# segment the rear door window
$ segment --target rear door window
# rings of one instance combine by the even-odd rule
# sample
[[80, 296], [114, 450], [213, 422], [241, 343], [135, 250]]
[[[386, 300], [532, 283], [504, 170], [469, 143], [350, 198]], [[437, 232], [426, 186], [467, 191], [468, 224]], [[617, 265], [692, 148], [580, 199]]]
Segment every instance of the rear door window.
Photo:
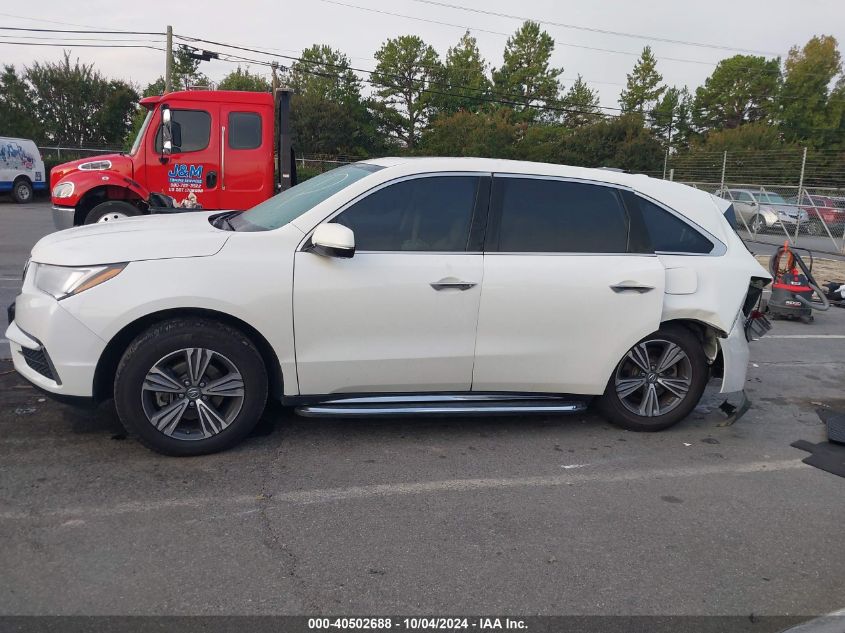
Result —
[[615, 188], [599, 185], [539, 178], [505, 177], [494, 177], [493, 196], [493, 213], [487, 251], [528, 253], [535, 252], [560, 253], [627, 253], [629, 221], [619, 193]]

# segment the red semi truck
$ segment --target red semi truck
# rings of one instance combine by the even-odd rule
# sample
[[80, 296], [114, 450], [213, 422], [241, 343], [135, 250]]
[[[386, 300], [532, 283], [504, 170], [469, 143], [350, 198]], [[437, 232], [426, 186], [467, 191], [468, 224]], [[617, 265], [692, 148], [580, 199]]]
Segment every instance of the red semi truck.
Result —
[[[146, 118], [129, 152], [102, 155], [66, 163], [52, 169], [50, 176], [54, 224], [59, 229], [151, 213], [177, 212], [189, 209], [226, 210], [245, 210], [295, 183], [295, 165], [290, 147], [289, 126], [290, 90], [278, 90], [275, 104], [272, 94], [235, 91], [183, 91], [145, 98], [140, 103], [147, 111]], [[276, 170], [275, 155], [282, 157], [281, 165]]]

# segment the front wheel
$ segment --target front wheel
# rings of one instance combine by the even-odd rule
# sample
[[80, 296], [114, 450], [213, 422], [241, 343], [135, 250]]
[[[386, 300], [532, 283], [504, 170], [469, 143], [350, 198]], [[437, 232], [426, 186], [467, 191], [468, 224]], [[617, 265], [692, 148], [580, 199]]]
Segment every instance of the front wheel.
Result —
[[111, 200], [99, 204], [92, 208], [85, 217], [84, 223], [85, 225], [104, 222], [111, 222], [139, 215], [140, 211], [137, 207], [127, 202], [120, 200]]
[[599, 409], [608, 420], [623, 428], [634, 431], [659, 431], [674, 425], [689, 414], [699, 401], [707, 383], [708, 369], [701, 343], [690, 331], [680, 325], [669, 325], [643, 339], [628, 351], [617, 366], [598, 402]]
[[154, 325], [137, 337], [124, 353], [117, 370], [114, 387], [116, 409], [123, 425], [149, 448], [166, 455], [197, 455], [215, 452], [231, 447], [242, 439], [254, 428], [265, 406], [268, 388], [267, 375], [261, 355], [248, 337], [238, 330], [216, 321], [196, 318], [170, 320]]

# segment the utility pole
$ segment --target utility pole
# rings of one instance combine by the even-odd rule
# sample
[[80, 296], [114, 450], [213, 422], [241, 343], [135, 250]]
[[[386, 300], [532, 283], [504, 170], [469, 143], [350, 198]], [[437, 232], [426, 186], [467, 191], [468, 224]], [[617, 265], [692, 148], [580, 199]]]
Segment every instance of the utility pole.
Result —
[[165, 83], [165, 93], [172, 92], [173, 55], [173, 33], [172, 26], [168, 24], [166, 31], [166, 60]]

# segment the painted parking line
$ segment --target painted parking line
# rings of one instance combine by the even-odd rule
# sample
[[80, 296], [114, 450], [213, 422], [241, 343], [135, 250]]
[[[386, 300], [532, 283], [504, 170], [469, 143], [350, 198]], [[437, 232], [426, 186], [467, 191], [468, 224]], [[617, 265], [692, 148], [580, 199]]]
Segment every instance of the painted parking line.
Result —
[[[206, 506], [254, 509], [257, 503], [276, 505], [280, 504], [309, 505], [430, 494], [452, 494], [483, 491], [500, 491], [536, 488], [560, 488], [572, 485], [587, 485], [595, 483], [626, 483], [726, 475], [759, 475], [803, 469], [812, 470], [799, 459], [788, 459], [729, 464], [713, 464], [652, 469], [648, 468], [617, 471], [580, 469], [556, 475], [528, 477], [460, 479], [413, 482], [405, 482], [294, 491], [281, 491], [272, 495], [253, 494], [232, 496], [224, 500], [219, 496], [185, 497], [148, 501], [121, 502], [112, 505], [78, 506], [49, 509], [40, 514], [40, 518], [69, 519], [87, 519], [137, 513], [142, 514], [183, 509], [197, 510]], [[29, 511], [7, 510], [0, 512], [0, 520], [32, 521], [32, 515]]]

